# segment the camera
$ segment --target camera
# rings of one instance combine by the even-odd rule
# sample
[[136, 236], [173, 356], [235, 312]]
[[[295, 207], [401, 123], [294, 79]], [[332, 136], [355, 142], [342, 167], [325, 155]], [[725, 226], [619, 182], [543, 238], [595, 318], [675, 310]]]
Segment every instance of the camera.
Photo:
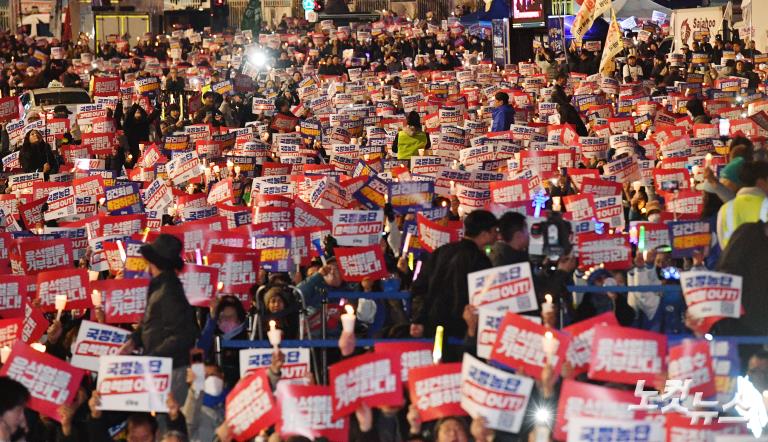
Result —
[[530, 237], [529, 254], [533, 257], [548, 258], [554, 261], [565, 255], [571, 251], [572, 247], [570, 240], [572, 229], [571, 223], [563, 219], [560, 212], [550, 211], [545, 221], [532, 224], [530, 230]]

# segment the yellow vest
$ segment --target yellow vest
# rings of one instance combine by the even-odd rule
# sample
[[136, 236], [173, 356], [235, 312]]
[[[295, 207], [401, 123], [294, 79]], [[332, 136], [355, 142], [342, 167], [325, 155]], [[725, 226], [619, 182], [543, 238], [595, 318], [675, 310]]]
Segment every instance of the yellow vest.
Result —
[[418, 156], [418, 149], [422, 149], [426, 147], [427, 141], [427, 134], [423, 132], [419, 132], [412, 136], [408, 135], [405, 131], [399, 131], [397, 141], [397, 145], [398, 149], [397, 158], [401, 160], [405, 159], [409, 159], [413, 156]]
[[734, 199], [724, 204], [719, 210], [717, 220], [717, 234], [721, 249], [725, 249], [730, 238], [737, 228], [746, 223], [753, 223], [759, 221], [768, 222], [768, 199], [764, 193], [758, 188], [744, 188], [739, 191]]

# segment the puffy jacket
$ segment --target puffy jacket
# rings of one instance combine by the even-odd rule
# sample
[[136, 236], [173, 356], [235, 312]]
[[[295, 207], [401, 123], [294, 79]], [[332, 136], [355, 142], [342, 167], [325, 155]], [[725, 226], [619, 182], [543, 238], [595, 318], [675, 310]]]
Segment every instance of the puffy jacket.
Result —
[[505, 104], [506, 105], [499, 106], [493, 109], [492, 113], [493, 117], [493, 121], [491, 129], [491, 132], [496, 132], [507, 131], [514, 122], [514, 118], [515, 112], [511, 105]]

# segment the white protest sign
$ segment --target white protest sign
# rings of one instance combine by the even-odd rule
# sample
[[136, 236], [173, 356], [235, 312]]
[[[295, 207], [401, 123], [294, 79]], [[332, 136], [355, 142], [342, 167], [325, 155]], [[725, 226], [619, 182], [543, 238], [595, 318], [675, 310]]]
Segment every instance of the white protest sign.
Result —
[[141, 356], [102, 356], [99, 361], [98, 375], [99, 383], [97, 389], [101, 396], [100, 410], [140, 412], [168, 412], [166, 401], [171, 388], [172, 358]]
[[522, 312], [533, 310], [537, 308], [537, 303], [529, 264], [527, 262], [498, 267], [471, 273], [467, 275], [470, 303], [477, 307], [487, 307], [505, 311]]
[[527, 408], [534, 382], [531, 378], [515, 375], [490, 366], [465, 352], [462, 363], [462, 395], [461, 406], [473, 419], [482, 416], [486, 421], [487, 428], [500, 430], [515, 433], [520, 430]]
[[131, 333], [123, 329], [90, 321], [84, 320], [81, 325], [72, 352], [71, 364], [76, 367], [86, 369], [92, 371], [98, 371], [99, 367], [99, 357], [103, 356], [116, 355], [123, 343], [127, 341]]
[[725, 317], [738, 318], [741, 314], [742, 276], [710, 271], [691, 271], [681, 273], [681, 285], [687, 306], [687, 310], [694, 318]]
[[[303, 380], [305, 376], [309, 373], [310, 363], [310, 352], [308, 348], [280, 348], [281, 352], [285, 355], [285, 360], [281, 369], [281, 380]], [[274, 350], [271, 348], [254, 348], [250, 349], [243, 349], [239, 351], [240, 371], [240, 377], [244, 378], [251, 372], [264, 368], [268, 368], [271, 363]]]

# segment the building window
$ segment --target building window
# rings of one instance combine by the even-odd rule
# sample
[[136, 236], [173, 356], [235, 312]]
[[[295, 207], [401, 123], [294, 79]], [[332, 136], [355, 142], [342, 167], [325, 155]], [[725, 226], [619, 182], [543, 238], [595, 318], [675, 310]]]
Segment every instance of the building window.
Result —
[[573, 15], [573, 11], [574, 9], [573, 4], [573, 0], [551, 0], [551, 15]]

